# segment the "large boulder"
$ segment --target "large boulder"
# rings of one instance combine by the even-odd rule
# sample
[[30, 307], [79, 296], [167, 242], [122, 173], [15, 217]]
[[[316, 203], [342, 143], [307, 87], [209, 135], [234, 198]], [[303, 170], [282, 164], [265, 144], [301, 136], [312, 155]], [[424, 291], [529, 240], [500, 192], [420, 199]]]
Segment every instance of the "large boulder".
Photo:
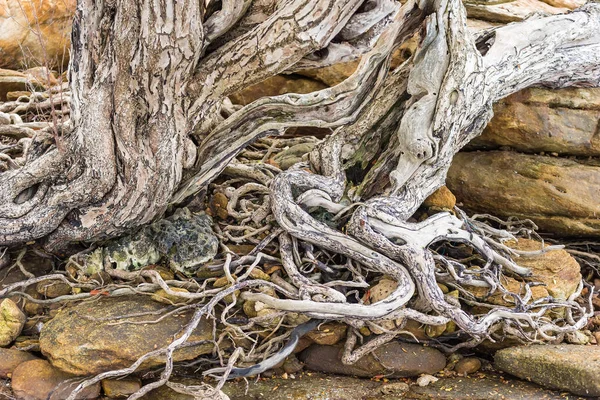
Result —
[[501, 350], [496, 353], [494, 358], [496, 367], [505, 372], [552, 389], [566, 390], [577, 395], [600, 397], [600, 347], [596, 346], [564, 345], [533, 345], [529, 346], [514, 347]]
[[69, 58], [71, 25], [76, 5], [76, 0], [45, 0], [41, 1], [21, 0], [0, 0], [0, 68], [21, 69], [36, 66], [45, 65], [57, 69], [66, 68]]
[[[107, 371], [131, 366], [138, 358], [147, 353], [167, 346], [180, 334], [180, 330], [190, 321], [191, 311], [174, 314], [157, 322], [150, 322], [160, 317], [157, 313], [164, 309], [164, 305], [144, 296], [126, 296], [128, 297], [106, 298], [96, 302], [85, 302], [60, 312], [42, 328], [40, 339], [40, 347], [42, 352], [54, 366], [65, 372], [77, 375], [93, 375]], [[189, 360], [211, 352], [213, 348], [213, 343], [201, 343], [174, 352], [174, 361]], [[188, 342], [212, 341], [213, 337], [212, 332], [212, 322], [203, 319]], [[165, 357], [154, 357], [144, 363], [141, 368], [148, 368], [163, 364]]]
[[456, 196], [458, 202], [462, 202], [464, 208], [471, 212], [486, 212], [502, 217], [530, 218], [544, 231], [567, 236], [600, 236], [600, 159], [575, 159], [523, 154], [509, 151], [490, 151], [459, 153], [455, 156], [447, 177], [447, 186]]
[[497, 149], [505, 145], [520, 152], [533, 153], [557, 153], [561, 155], [592, 156], [600, 156], [600, 136], [598, 130], [600, 123], [600, 89], [576, 88], [553, 90], [538, 88], [530, 88], [517, 93], [501, 101], [494, 106], [494, 117], [487, 126], [482, 135], [471, 142], [468, 147], [479, 149]]

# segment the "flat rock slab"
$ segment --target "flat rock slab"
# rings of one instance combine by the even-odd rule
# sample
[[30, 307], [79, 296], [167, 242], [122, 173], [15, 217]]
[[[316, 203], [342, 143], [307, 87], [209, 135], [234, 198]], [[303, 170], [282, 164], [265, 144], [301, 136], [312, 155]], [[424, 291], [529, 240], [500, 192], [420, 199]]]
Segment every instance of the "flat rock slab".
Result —
[[443, 369], [447, 363], [445, 357], [439, 350], [419, 345], [396, 342], [392, 342], [384, 345], [358, 360], [355, 364], [349, 365], [342, 364], [341, 357], [344, 349], [339, 346], [312, 345], [301, 353], [300, 358], [305, 364], [308, 369], [322, 372], [365, 377], [373, 377], [379, 375], [398, 377], [411, 377], [423, 374], [433, 374]]
[[[144, 354], [168, 346], [191, 319], [191, 311], [173, 314], [156, 322], [167, 310], [164, 305], [144, 296], [128, 296], [113, 298], [105, 298], [95, 302], [85, 302], [60, 312], [41, 329], [40, 346], [42, 352], [54, 366], [64, 371], [77, 375], [93, 375], [110, 370], [128, 367]], [[189, 360], [212, 351], [213, 343], [204, 342], [197, 345], [183, 348], [174, 353], [175, 362]], [[188, 341], [197, 342], [213, 340], [212, 322], [203, 319]], [[165, 357], [155, 357], [142, 364], [142, 369], [163, 364]]]
[[414, 399], [451, 400], [458, 399], [481, 400], [554, 400], [573, 400], [579, 397], [545, 389], [535, 384], [505, 377], [495, 374], [476, 374], [475, 376], [463, 377], [443, 378], [424, 387], [416, 385], [412, 385], [409, 391], [404, 398], [409, 399]]
[[566, 345], [531, 345], [504, 349], [497, 352], [495, 356], [495, 366], [499, 369], [520, 378], [535, 382], [545, 387], [567, 391], [582, 396], [600, 396], [600, 347], [596, 346]]
[[[261, 399], [278, 400], [391, 400], [404, 399], [493, 400], [497, 399], [508, 400], [574, 400], [578, 397], [563, 394], [545, 389], [535, 384], [496, 374], [477, 374], [477, 377], [462, 377], [444, 378], [425, 387], [418, 386], [411, 380], [396, 380], [392, 379], [387, 382], [313, 372], [297, 375], [295, 379], [274, 378], [254, 380], [248, 385], [243, 380], [227, 382], [222, 390], [232, 400], [257, 400]], [[192, 396], [178, 393], [166, 387], [152, 391], [143, 400], [193, 400]], [[202, 381], [197, 379], [175, 380], [188, 385], [197, 385]]]

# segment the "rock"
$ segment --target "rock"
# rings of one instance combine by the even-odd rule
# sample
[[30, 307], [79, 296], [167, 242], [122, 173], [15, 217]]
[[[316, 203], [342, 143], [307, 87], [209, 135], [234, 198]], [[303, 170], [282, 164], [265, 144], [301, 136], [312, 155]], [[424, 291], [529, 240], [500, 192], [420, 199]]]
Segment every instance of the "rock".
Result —
[[15, 101], [24, 96], [28, 98], [31, 96], [32, 92], [28, 91], [13, 91], [11, 92], [7, 92], [6, 95], [6, 100], [9, 101]]
[[285, 372], [286, 373], [290, 374], [294, 374], [299, 372], [304, 368], [304, 364], [301, 363], [294, 354], [290, 354], [285, 360], [282, 366], [282, 367]]
[[246, 105], [262, 97], [279, 95], [287, 93], [294, 93], [303, 94], [325, 89], [327, 86], [320, 82], [315, 80], [296, 76], [277, 75], [269, 78], [257, 84], [248, 87], [230, 96], [231, 101], [235, 104], [239, 104]]
[[467, 0], [464, 3], [469, 18], [473, 18], [493, 22], [507, 23], [524, 20], [531, 15], [536, 13], [555, 14], [564, 13], [570, 10], [567, 8], [554, 7], [541, 1], [535, 0], [522, 0], [493, 2]]
[[326, 323], [321, 325], [316, 329], [305, 335], [315, 343], [321, 345], [333, 345], [337, 343], [341, 340], [346, 336], [347, 327], [345, 324], [337, 323]]
[[4, 0], [0, 9], [0, 68], [7, 68], [18, 69], [29, 66], [47, 65], [51, 68], [57, 68], [66, 69], [69, 58], [71, 26], [76, 4], [76, 0], [54, 0], [34, 1]]
[[478, 371], [481, 367], [481, 362], [478, 358], [472, 357], [468, 357], [462, 359], [457, 362], [454, 368], [454, 371], [459, 374], [463, 374], [466, 375], [474, 373]]
[[501, 217], [531, 218], [544, 231], [565, 236], [600, 236], [600, 190], [600, 159], [569, 159], [554, 157], [524, 154], [505, 151], [459, 153], [455, 156], [447, 177], [447, 185], [465, 209], [471, 212], [485, 212]]
[[141, 388], [141, 380], [136, 378], [127, 378], [123, 379], [108, 379], [102, 380], [101, 384], [104, 395], [110, 398], [115, 398], [126, 397], [134, 393]]
[[[159, 316], [147, 315], [139, 316], [140, 313], [158, 312], [165, 306], [144, 296], [127, 296], [114, 298], [103, 298], [96, 302], [82, 303], [59, 312], [53, 319], [43, 326], [40, 336], [40, 347], [42, 352], [54, 366], [66, 372], [78, 375], [92, 375], [111, 370], [129, 366], [143, 355], [153, 350], [167, 346], [190, 319], [192, 313], [188, 312], [170, 316], [157, 323], [145, 324], [114, 324], [115, 318], [129, 315], [135, 312], [138, 316], [124, 319], [131, 322], [152, 321]], [[208, 343], [177, 350], [174, 355], [175, 361], [189, 360], [212, 351], [213, 344]], [[212, 339], [212, 323], [203, 319], [199, 326], [189, 340], [190, 342], [208, 340]], [[160, 365], [165, 361], [163, 357], [155, 357], [142, 364], [142, 369]]]
[[38, 358], [33, 355], [25, 351], [21, 351], [16, 349], [12, 349], [0, 348], [0, 378], [9, 378], [16, 367], [24, 362], [36, 359]]
[[494, 105], [494, 116], [485, 129], [481, 136], [475, 139], [469, 144], [469, 148], [480, 149], [496, 149], [504, 146], [508, 146], [520, 152], [534, 153], [547, 152], [555, 152], [562, 155], [600, 156], [600, 137], [597, 133], [597, 128], [600, 122], [600, 89], [576, 88], [553, 90], [538, 88], [530, 88], [514, 94]]
[[566, 390], [577, 395], [588, 396], [600, 396], [600, 348], [596, 346], [564, 345], [533, 345], [508, 348], [499, 351], [495, 354], [494, 361], [496, 367], [505, 372], [552, 389]]
[[65, 295], [71, 294], [72, 290], [71, 286], [66, 283], [62, 281], [54, 280], [47, 280], [39, 282], [36, 286], [36, 291], [40, 294], [48, 298], [55, 298], [60, 296]]
[[416, 385], [412, 385], [409, 392], [402, 399], [436, 400], [456, 400], [460, 399], [479, 400], [564, 400], [572, 397], [562, 395], [558, 392], [549, 391], [535, 384], [495, 374], [486, 374], [478, 373], [470, 376], [458, 378], [440, 378], [438, 381], [423, 387]]
[[371, 377], [379, 375], [384, 375], [388, 377], [409, 377], [424, 374], [433, 374], [443, 369], [446, 363], [444, 355], [436, 349], [415, 344], [409, 344], [397, 342], [391, 342], [384, 345], [360, 359], [354, 365], [344, 365], [341, 360], [343, 348], [339, 346], [312, 345], [300, 354], [300, 358], [305, 364], [306, 368], [322, 372], [347, 375], [353, 375], [363, 377]]
[[[76, 377], [61, 371], [55, 368], [45, 360], [32, 360], [20, 364], [14, 371], [12, 377], [12, 388], [17, 398], [21, 400], [58, 400], [65, 399], [73, 390], [78, 385], [79, 381], [67, 381]], [[83, 390], [77, 397], [77, 399], [93, 399], [98, 397], [100, 393], [100, 384], [95, 384]]]
[[26, 70], [23, 72], [27, 77], [32, 84], [41, 86], [47, 88], [60, 84], [53, 71], [52, 71], [45, 67], [35, 67]]
[[286, 170], [298, 162], [302, 161], [302, 157], [306, 154], [313, 150], [315, 143], [302, 143], [290, 147], [290, 148], [283, 151], [274, 156], [272, 160], [275, 164], [279, 166], [282, 170]]
[[4, 347], [7, 346], [15, 340], [20, 334], [26, 321], [26, 316], [13, 300], [7, 298], [0, 301], [0, 347]]
[[[540, 282], [545, 285], [531, 287], [533, 301], [546, 297], [550, 295], [558, 300], [566, 300], [577, 290], [582, 278], [579, 264], [567, 251], [560, 249], [548, 251], [540, 255], [529, 257], [522, 256], [514, 259], [519, 265], [531, 269], [533, 276], [525, 279], [531, 282]], [[524, 251], [533, 251], [542, 249], [542, 243], [534, 240], [520, 238], [518, 242], [510, 241], [504, 243], [511, 248]], [[507, 276], [502, 279], [504, 287], [515, 294], [525, 295], [525, 283]], [[496, 292], [485, 300], [490, 303], [514, 308], [514, 303], [508, 301], [502, 293]], [[465, 287], [475, 296], [481, 298], [487, 294], [488, 289], [479, 287]]]
[[423, 205], [428, 208], [433, 207], [437, 208], [442, 209], [452, 210], [456, 204], [456, 198], [452, 192], [445, 186], [442, 186], [424, 200]]
[[185, 302], [187, 300], [184, 296], [190, 292], [184, 288], [178, 288], [174, 287], [170, 288], [172, 292], [177, 293], [182, 293], [182, 297], [175, 294], [171, 295], [164, 290], [160, 289], [151, 296], [152, 300], [166, 304], [172, 305]]
[[[24, 74], [19, 72], [10, 70], [0, 69], [0, 101], [7, 101], [7, 95], [9, 92], [22, 91], [27, 91], [32, 88], [35, 89], [39, 89], [43, 90], [44, 88], [38, 84], [30, 81], [28, 77]], [[0, 56], [2, 50], [0, 44]], [[2, 59], [1, 55], [0, 59]]]
[[186, 208], [178, 208], [174, 214], [144, 227], [136, 232], [111, 241], [105, 246], [97, 249], [85, 258], [85, 263], [84, 273], [90, 275], [102, 271], [104, 267], [104, 260], [108, 259], [117, 269], [130, 270], [137, 270], [150, 264], [155, 264], [163, 257], [167, 259], [170, 269], [191, 276], [206, 262], [212, 260], [217, 253], [218, 241], [211, 228], [212, 219], [204, 213], [194, 213]]
[[423, 387], [428, 386], [429, 384], [437, 382], [440, 379], [431, 375], [425, 374], [419, 377], [416, 382], [418, 386]]

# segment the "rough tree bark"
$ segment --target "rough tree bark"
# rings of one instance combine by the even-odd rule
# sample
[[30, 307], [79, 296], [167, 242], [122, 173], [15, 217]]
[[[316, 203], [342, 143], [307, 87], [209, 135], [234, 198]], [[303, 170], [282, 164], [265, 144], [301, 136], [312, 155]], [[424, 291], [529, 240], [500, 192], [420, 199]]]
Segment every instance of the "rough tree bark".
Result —
[[[488, 336], [498, 323], [517, 336], [551, 338], [554, 334], [582, 328], [589, 311], [574, 301], [581, 291], [563, 303], [496, 309], [477, 319], [446, 299], [436, 283], [440, 264], [453, 272], [457, 283], [498, 287], [497, 269], [525, 277], [530, 272], [512, 261], [502, 246], [486, 237], [486, 226], [443, 212], [417, 224], [408, 221], [426, 197], [443, 184], [453, 155], [482, 131], [492, 115], [492, 103], [531, 84], [553, 87], [600, 85], [600, 4], [592, 3], [565, 15], [539, 17], [486, 31], [474, 38], [467, 30], [465, 10], [459, 0], [409, 0], [403, 4], [390, 0], [222, 0], [220, 9], [189, 0], [161, 0], [154, 2], [130, 0], [102, 1], [80, 0], [74, 22], [70, 82], [72, 97], [70, 122], [56, 128], [53, 141], [41, 134], [31, 140], [24, 165], [0, 174], [0, 246], [39, 240], [50, 250], [67, 243], [115, 237], [163, 215], [169, 205], [181, 203], [206, 189], [241, 150], [263, 136], [283, 134], [289, 127], [326, 127], [335, 131], [311, 153], [310, 160], [278, 175], [270, 184], [272, 212], [284, 233], [279, 236], [281, 259], [292, 284], [302, 290], [283, 299], [246, 291], [241, 297], [262, 302], [278, 310], [301, 311], [315, 318], [344, 319], [358, 327], [359, 321], [407, 317], [434, 324], [452, 320], [478, 342]], [[299, 275], [293, 256], [299, 242], [313, 244], [396, 280], [399, 286], [383, 301], [370, 305], [349, 302], [343, 293]], [[362, 57], [357, 72], [339, 85], [309, 94], [288, 94], [260, 99], [240, 109], [231, 109], [227, 96], [276, 74], [333, 64]], [[473, 275], [453, 269], [458, 265], [429, 250], [432, 244], [444, 241], [465, 243], [476, 249], [486, 259], [486, 266]], [[317, 207], [335, 214], [347, 211], [349, 200], [353, 208], [344, 232], [318, 220], [306, 210]], [[417, 52], [395, 70], [389, 68], [392, 51], [415, 34], [420, 37]], [[556, 324], [543, 318], [546, 309], [558, 306], [569, 308], [565, 324]]]

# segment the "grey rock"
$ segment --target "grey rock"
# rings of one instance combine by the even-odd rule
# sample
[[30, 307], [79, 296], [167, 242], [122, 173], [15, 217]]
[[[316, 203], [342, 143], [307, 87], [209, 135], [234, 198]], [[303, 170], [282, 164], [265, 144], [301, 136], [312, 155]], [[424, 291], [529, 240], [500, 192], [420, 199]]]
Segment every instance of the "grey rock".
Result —
[[391, 377], [411, 377], [423, 374], [433, 374], [442, 370], [446, 364], [446, 360], [443, 354], [435, 349], [415, 344], [408, 344], [397, 342], [392, 342], [384, 345], [358, 360], [355, 364], [349, 365], [342, 364], [341, 357], [344, 349], [339, 346], [312, 345], [300, 354], [300, 358], [308, 369], [322, 372], [365, 377], [372, 377], [378, 375], [385, 375]]
[[497, 352], [494, 358], [496, 367], [501, 370], [520, 378], [535, 382], [545, 387], [553, 389], [565, 390], [578, 395], [587, 396], [600, 396], [600, 347], [596, 346], [566, 345], [531, 345], [504, 349]]

